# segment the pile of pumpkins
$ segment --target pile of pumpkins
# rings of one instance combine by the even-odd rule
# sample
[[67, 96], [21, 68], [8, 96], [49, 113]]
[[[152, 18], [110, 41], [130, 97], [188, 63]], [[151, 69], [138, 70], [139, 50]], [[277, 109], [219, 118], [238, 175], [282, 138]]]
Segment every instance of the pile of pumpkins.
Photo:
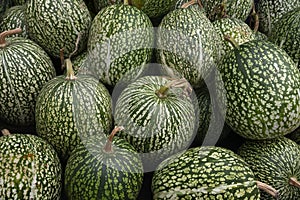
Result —
[[0, 139], [0, 199], [81, 199], [143, 199], [276, 199], [297, 200], [300, 196], [300, 0], [275, 1], [267, 0], [109, 0], [5, 0], [0, 2], [0, 127], [2, 133]]

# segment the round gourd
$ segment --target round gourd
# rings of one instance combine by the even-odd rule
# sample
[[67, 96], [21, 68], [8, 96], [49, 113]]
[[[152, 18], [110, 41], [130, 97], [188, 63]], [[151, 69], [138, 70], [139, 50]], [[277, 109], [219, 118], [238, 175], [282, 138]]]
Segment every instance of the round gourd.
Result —
[[0, 137], [0, 193], [1, 199], [17, 199], [28, 200], [35, 199], [56, 200], [60, 199], [62, 184], [62, 171], [58, 156], [52, 146], [42, 139], [36, 136], [28, 134], [10, 134], [7, 130], [3, 130], [4, 136]]
[[260, 200], [260, 192], [259, 188], [268, 189], [275, 197], [278, 193], [271, 187], [256, 181], [253, 172], [241, 158], [231, 151], [223, 148], [211, 146], [193, 148], [164, 160], [158, 167], [154, 174], [152, 181], [152, 188], [154, 199], [208, 199], [232, 200], [241, 199], [247, 199]]
[[158, 27], [157, 40], [157, 56], [158, 62], [165, 66], [167, 66], [176, 71], [182, 76], [195, 88], [199, 87], [203, 83], [203, 79], [205, 79], [219, 60], [219, 48], [221, 39], [219, 35], [215, 30], [212, 24], [198, 5], [190, 5], [192, 6], [177, 9], [167, 14], [162, 20]]
[[21, 29], [15, 29], [15, 30], [3, 32], [0, 36], [0, 112], [0, 119], [8, 123], [16, 126], [19, 125], [29, 126], [34, 124], [35, 105], [37, 97], [44, 84], [55, 76], [55, 69], [50, 58], [43, 49], [31, 40], [18, 37], [9, 38], [5, 39], [6, 36], [16, 33], [20, 33]]
[[198, 127], [198, 115], [193, 95], [189, 93], [191, 89], [189, 83], [181, 79], [175, 79], [173, 80], [168, 77], [158, 76], [146, 76], [138, 79], [128, 85], [122, 92], [117, 100], [114, 112], [115, 125], [124, 125], [125, 131], [120, 133], [120, 136], [124, 138], [131, 144], [132, 144], [141, 155], [144, 163], [145, 170], [149, 171], [154, 170], [157, 164], [163, 159], [188, 147], [193, 140]]
[[131, 144], [120, 138], [113, 135], [122, 128], [117, 126], [107, 140], [104, 134], [90, 137], [86, 144], [77, 147], [72, 154], [67, 164], [65, 174], [65, 186], [68, 199], [78, 200], [85, 199], [102, 200], [111, 199], [136, 200], [143, 181], [142, 161]]
[[37, 43], [51, 55], [58, 57], [60, 56], [60, 49], [64, 48], [65, 55], [68, 56], [75, 48], [75, 41], [79, 34], [81, 37], [78, 46], [78, 54], [84, 50], [86, 44], [91, 21], [90, 13], [83, 0], [48, 0], [44, 1], [36, 0], [29, 0], [27, 4], [26, 2], [25, 15], [28, 33], [30, 38]]
[[[261, 40], [254, 40], [235, 47], [236, 48], [224, 56], [219, 68], [226, 92], [225, 96], [219, 98], [226, 98], [227, 102], [226, 121], [236, 133], [248, 139], [264, 139], [273, 138], [288, 134], [297, 128], [300, 123], [300, 73], [292, 59], [281, 49], [277, 46], [269, 42]], [[220, 92], [225, 93], [222, 89]]]
[[112, 122], [112, 108], [110, 95], [105, 87], [96, 79], [87, 75], [82, 75], [74, 76], [72, 65], [70, 59], [66, 59], [67, 69], [67, 75], [58, 76], [46, 83], [42, 89], [36, 103], [36, 124], [37, 134], [49, 142], [56, 150], [61, 158], [62, 162], [66, 162], [74, 148], [81, 143], [85, 143], [85, 140], [91, 135], [108, 133], [111, 128]]
[[299, 7], [295, 9], [284, 14], [283, 15], [273, 27], [271, 32], [270, 41], [276, 44], [286, 51], [289, 55], [294, 61], [297, 65], [299, 70], [300, 70], [300, 52], [299, 48], [300, 44], [300, 4]]
[[[299, 145], [291, 140], [284, 137], [280, 137], [272, 140], [254, 141], [248, 141], [239, 148], [238, 153], [247, 163], [248, 165], [253, 171], [257, 179], [270, 185], [274, 187], [279, 193], [279, 199], [282, 200], [300, 199], [300, 151]], [[269, 195], [263, 192], [262, 199], [274, 199]]]
[[116, 5], [108, 6], [100, 11], [93, 20], [88, 41], [88, 59], [89, 63], [87, 71], [101, 80], [105, 85], [114, 86], [122, 77], [122, 76], [132, 70], [135, 70], [141, 68], [150, 61], [152, 54], [153, 41], [154, 39], [153, 27], [151, 22], [147, 15], [135, 7], [129, 5], [115, 4]]
[[27, 30], [25, 22], [24, 9], [25, 7], [22, 5], [18, 5], [20, 6], [14, 6], [9, 8], [4, 14], [1, 22], [0, 23], [0, 32], [2, 32], [13, 29], [20, 28], [22, 29], [22, 33], [13, 35], [11, 36], [13, 37], [22, 36], [20, 37], [28, 38]]

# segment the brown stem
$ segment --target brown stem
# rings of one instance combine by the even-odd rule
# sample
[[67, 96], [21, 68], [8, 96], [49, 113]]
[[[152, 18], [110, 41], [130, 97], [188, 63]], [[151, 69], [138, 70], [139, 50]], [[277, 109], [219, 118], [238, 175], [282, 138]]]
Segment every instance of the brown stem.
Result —
[[77, 52], [79, 44], [81, 38], [81, 34], [79, 33], [75, 43], [75, 47], [74, 51], [70, 53], [69, 58], [71, 59], [72, 56]]
[[259, 25], [259, 18], [258, 13], [257, 15], [255, 8], [255, 4], [253, 0], [252, 10], [252, 14], [251, 15], [253, 19], [254, 17], [254, 27], [253, 31], [256, 33], [258, 31]]
[[125, 129], [124, 128], [123, 126], [116, 126], [112, 131], [108, 138], [108, 139], [104, 148], [105, 152], [109, 153], [113, 152], [112, 145], [113, 139], [116, 133]]
[[189, 8], [187, 7], [191, 6], [195, 4], [197, 4], [201, 7], [199, 8], [203, 8], [203, 6], [201, 0], [191, 0], [187, 2], [182, 5], [181, 8]]
[[239, 49], [240, 47], [238, 43], [230, 36], [229, 35], [225, 35], [224, 38], [224, 39], [232, 44], [235, 48]]
[[256, 181], [257, 185], [259, 189], [264, 191], [269, 194], [276, 199], [278, 199], [279, 195], [278, 191], [276, 189], [269, 185], [265, 183], [258, 181]]
[[300, 182], [296, 179], [298, 178], [292, 177], [289, 179], [289, 184], [294, 186], [298, 188], [300, 188]]
[[10, 131], [8, 129], [5, 129], [1, 130], [1, 132], [3, 136], [7, 136], [11, 135]]
[[15, 29], [14, 29], [2, 32], [1, 34], [0, 32], [0, 47], [5, 47], [7, 45], [6, 41], [6, 37], [11, 35], [18, 34], [22, 32], [22, 29], [21, 28], [17, 28]]
[[70, 59], [70, 58], [66, 59], [65, 61], [67, 69], [66, 78], [68, 80], [76, 80], [77, 78], [74, 73], [74, 72], [71, 60]]

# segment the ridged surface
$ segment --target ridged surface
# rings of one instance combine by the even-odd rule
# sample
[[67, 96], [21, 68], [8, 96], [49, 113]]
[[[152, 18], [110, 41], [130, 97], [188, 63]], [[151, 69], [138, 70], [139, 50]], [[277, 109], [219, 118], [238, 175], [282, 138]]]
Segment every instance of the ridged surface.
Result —
[[88, 9], [83, 0], [46, 0], [42, 1], [38, 0], [31, 0], [26, 4], [25, 15], [29, 36], [29, 37], [41, 46], [51, 55], [58, 57], [60, 56], [60, 49], [64, 47], [64, 53], [66, 57], [75, 50], [75, 43], [79, 33], [81, 36], [77, 53], [80, 53], [85, 47], [91, 22], [91, 17]]
[[195, 5], [184, 9], [183, 8], [174, 10], [165, 16], [159, 26], [157, 37], [158, 62], [169, 67], [175, 71], [174, 73], [179, 73], [189, 81], [193, 87], [199, 87], [203, 80], [208, 74], [218, 61], [219, 57], [219, 47], [221, 39], [214, 29], [212, 24], [199, 7]]
[[62, 75], [55, 78], [48, 82], [43, 88], [38, 98], [36, 105], [36, 122], [37, 134], [51, 143], [59, 154], [62, 161], [66, 161], [73, 149], [82, 142], [84, 143], [87, 137], [91, 135], [103, 134], [104, 133], [108, 134], [111, 128], [112, 122], [112, 117], [111, 98], [106, 88], [94, 78], [84, 75], [78, 76], [76, 80], [65, 80], [66, 76]]
[[154, 37], [151, 22], [147, 15], [135, 7], [127, 5], [113, 5], [105, 8], [100, 11], [93, 20], [88, 41], [88, 54], [89, 52], [87, 70], [101, 80], [105, 84], [113, 86], [119, 81], [121, 77], [129, 73], [130, 70], [138, 69], [150, 61], [152, 54], [153, 41]]
[[293, 10], [289, 12], [284, 14], [273, 27], [272, 32], [270, 37], [270, 41], [274, 42], [276, 44], [286, 51], [291, 57], [297, 65], [299, 70], [300, 70], [300, 48], [299, 50], [300, 42], [300, 6], [299, 4], [299, 8]]
[[[298, 145], [294, 142], [284, 137], [280, 138], [280, 137], [272, 140], [256, 141], [249, 141], [242, 145], [238, 151], [238, 153], [248, 164], [253, 171], [257, 179], [274, 187], [279, 193], [279, 200], [295, 200], [300, 198], [300, 188], [294, 187], [296, 186], [289, 185], [289, 179], [293, 177], [299, 180], [300, 178], [300, 150]], [[274, 199], [269, 195], [263, 192], [262, 199]]]
[[195, 127], [198, 122], [197, 119], [197, 114], [191, 98], [187, 96], [184, 96], [184, 90], [181, 88], [170, 88], [166, 98], [160, 98], [154, 93], [159, 89], [171, 81], [164, 77], [154, 76], [147, 76], [139, 79], [129, 85], [121, 94], [117, 101], [114, 114], [115, 122], [118, 126], [124, 126], [125, 130], [120, 134], [136, 148], [139, 153], [153, 153], [149, 156], [149, 160], [159, 160], [171, 154], [173, 154], [187, 147], [192, 141], [193, 137], [196, 132]]
[[11, 35], [13, 36], [11, 37], [21, 36], [25, 38], [27, 38], [28, 37], [27, 30], [25, 22], [24, 9], [25, 7], [21, 5], [19, 6], [14, 6], [8, 9], [2, 17], [2, 20], [0, 24], [0, 32], [6, 31], [11, 29], [20, 28], [22, 29], [22, 33], [20, 34]]
[[162, 162], [155, 173], [152, 182], [152, 190], [154, 194], [154, 199], [217, 199], [226, 200], [247, 199], [258, 200], [260, 197], [260, 193], [255, 181], [254, 174], [242, 159], [229, 150], [218, 147], [206, 146], [208, 147], [198, 147], [188, 150], [182, 154], [175, 155]]
[[45, 83], [55, 77], [55, 70], [51, 60], [44, 50], [35, 43], [30, 40], [22, 38], [15, 37], [13, 38], [7, 38], [8, 46], [0, 49], [0, 106], [0, 118], [6, 122], [15, 125], [33, 125], [34, 121], [35, 105], [37, 96]]
[[219, 67], [226, 92], [227, 106], [226, 121], [232, 128], [235, 132], [248, 139], [261, 139], [274, 138], [278, 136], [287, 134], [291, 132], [299, 126], [300, 122], [300, 73], [290, 57], [282, 50], [272, 43], [264, 41], [252, 41], [243, 44], [237, 49], [235, 49], [226, 55]]
[[0, 150], [1, 148], [0, 157], [0, 199], [35, 199], [56, 200], [60, 200], [61, 184], [62, 179], [61, 175], [62, 171], [58, 156], [52, 146], [51, 146], [42, 139], [32, 135], [12, 134], [12, 135], [0, 137]]
[[79, 146], [75, 149], [68, 162], [66, 169], [65, 182], [65, 186], [68, 198], [73, 200], [77, 200], [87, 199], [85, 200], [118, 199], [123, 200], [136, 199], [142, 184], [143, 179], [142, 164], [138, 155], [130, 144], [117, 137], [114, 138], [112, 146], [113, 152], [109, 153], [105, 152], [103, 149], [107, 141], [106, 137], [95, 136], [89, 139], [85, 146]]

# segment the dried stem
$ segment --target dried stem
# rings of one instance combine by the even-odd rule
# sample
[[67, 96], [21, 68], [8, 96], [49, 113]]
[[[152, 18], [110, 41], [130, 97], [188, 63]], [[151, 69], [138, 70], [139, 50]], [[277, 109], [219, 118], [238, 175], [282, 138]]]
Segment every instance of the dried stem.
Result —
[[18, 34], [22, 32], [22, 29], [21, 28], [17, 28], [15, 29], [14, 29], [2, 32], [1, 34], [0, 32], [0, 47], [5, 47], [7, 45], [6, 41], [6, 37], [11, 35]]
[[116, 133], [125, 129], [124, 128], [123, 126], [116, 126], [112, 131], [108, 138], [108, 139], [104, 148], [105, 152], [109, 153], [113, 152], [112, 145], [113, 139]]
[[73, 66], [71, 61], [70, 58], [66, 59], [65, 61], [67, 69], [67, 74], [66, 79], [69, 80], [76, 80], [77, 78], [74, 73]]
[[257, 182], [257, 185], [259, 189], [264, 191], [269, 194], [276, 199], [278, 199], [279, 195], [278, 191], [276, 189], [269, 185], [265, 183], [259, 181], [255, 181]]
[[70, 52], [69, 58], [71, 59], [72, 56], [77, 52], [79, 44], [81, 38], [81, 34], [79, 33], [75, 43], [75, 48], [73, 52], [71, 54]]
[[2, 135], [5, 136], [11, 135], [10, 131], [8, 129], [4, 129], [2, 130], [1, 131]]
[[235, 48], [239, 49], [240, 47], [238, 43], [230, 36], [229, 35], [225, 35], [224, 38], [224, 39], [232, 44]]
[[292, 177], [289, 179], [289, 184], [294, 186], [298, 188], [300, 188], [300, 182], [296, 179], [298, 178]]

